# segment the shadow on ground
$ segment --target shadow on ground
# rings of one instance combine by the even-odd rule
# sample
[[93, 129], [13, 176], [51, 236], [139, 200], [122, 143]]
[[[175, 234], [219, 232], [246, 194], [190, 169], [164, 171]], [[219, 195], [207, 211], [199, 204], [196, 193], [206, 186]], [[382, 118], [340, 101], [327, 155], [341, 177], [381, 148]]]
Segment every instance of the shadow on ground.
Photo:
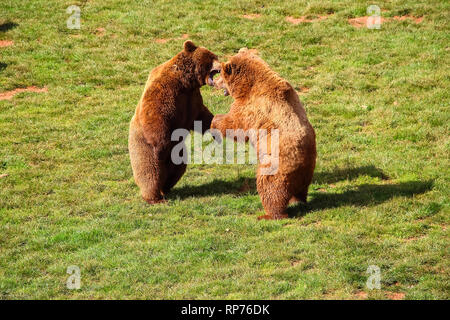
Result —
[[433, 181], [429, 180], [427, 181], [411, 181], [394, 184], [366, 184], [358, 186], [356, 189], [346, 191], [342, 193], [334, 193], [310, 192], [312, 199], [306, 204], [297, 204], [288, 208], [287, 212], [290, 217], [299, 217], [311, 211], [321, 210], [343, 206], [359, 206], [376, 205], [384, 202], [396, 197], [411, 197], [415, 195], [424, 193], [432, 189]]
[[[287, 212], [290, 217], [299, 217], [311, 211], [321, 210], [343, 206], [359, 206], [376, 205], [398, 196], [411, 197], [417, 194], [424, 193], [432, 189], [433, 181], [430, 180], [426, 181], [415, 181], [403, 182], [395, 184], [366, 184], [357, 186], [356, 189], [349, 190], [342, 193], [327, 193], [310, 190], [309, 194], [312, 198], [307, 205], [301, 203], [288, 207]], [[196, 186], [188, 185], [179, 188], [175, 188], [169, 195], [169, 199], [183, 199], [191, 197], [200, 197], [230, 194], [257, 194], [255, 178], [248, 178], [242, 177], [233, 181], [219, 180], [214, 180], [208, 183]], [[339, 169], [331, 171], [317, 172], [314, 176], [313, 182], [317, 184], [330, 183], [334, 183], [343, 180], [353, 180], [360, 176], [366, 175], [379, 178], [383, 180], [389, 180], [388, 176], [381, 170], [373, 166], [363, 166], [355, 168]]]
[[7, 64], [2, 62], [0, 62], [0, 71], [2, 71], [7, 68]]
[[372, 177], [379, 178], [383, 180], [388, 180], [389, 178], [383, 171], [379, 169], [372, 165], [364, 166], [353, 168], [336, 169], [331, 171], [317, 172], [314, 173], [313, 183], [319, 184], [328, 183], [332, 183], [344, 180], [353, 180], [361, 176], [367, 175]]
[[220, 180], [216, 179], [212, 181], [205, 184], [193, 186], [194, 185], [186, 185], [182, 187], [173, 189], [168, 196], [169, 199], [173, 198], [174, 199], [178, 198], [183, 199], [191, 197], [200, 197], [220, 195], [229, 194], [238, 194], [247, 192], [253, 194], [257, 194], [256, 187], [256, 179], [254, 178], [248, 179], [250, 178], [241, 177], [233, 181]]
[[0, 32], [5, 32], [10, 30], [18, 26], [18, 24], [13, 22], [9, 22], [11, 21], [0, 24]]

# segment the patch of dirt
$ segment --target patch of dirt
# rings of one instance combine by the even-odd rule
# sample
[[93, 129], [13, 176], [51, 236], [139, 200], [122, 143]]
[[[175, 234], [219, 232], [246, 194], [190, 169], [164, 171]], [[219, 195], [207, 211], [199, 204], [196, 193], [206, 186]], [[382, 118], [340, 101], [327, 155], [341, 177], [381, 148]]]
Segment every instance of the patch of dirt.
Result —
[[35, 86], [30, 86], [32, 87], [23, 88], [19, 88], [9, 91], [1, 93], [0, 94], [0, 100], [9, 100], [13, 98], [16, 94], [23, 92], [33, 92], [37, 93], [48, 92], [48, 89], [44, 87], [45, 88], [39, 88]]
[[386, 292], [387, 297], [392, 300], [403, 300], [405, 296], [405, 293], [397, 292], [388, 292], [390, 291]]
[[306, 18], [309, 16], [303, 16], [299, 18], [295, 18], [291, 16], [286, 17], [285, 20], [295, 25], [297, 25], [301, 23], [310, 23], [327, 19], [328, 16], [324, 15], [325, 16], [318, 16], [315, 18]]
[[257, 18], [261, 17], [261, 14], [246, 14], [242, 16], [242, 17], [246, 19], [253, 20]]
[[0, 47], [6, 47], [11, 46], [15, 43], [13, 41], [5, 40], [0, 40]]
[[295, 267], [296, 266], [302, 263], [302, 261], [300, 260], [295, 260], [291, 261], [291, 266]]
[[95, 31], [95, 34], [98, 36], [103, 36], [105, 34], [106, 30], [105, 28], [99, 27], [101, 28], [97, 28]]
[[[367, 19], [370, 17], [366, 16], [362, 16], [364, 17], [359, 17], [348, 19], [348, 21], [353, 27], [358, 28], [366, 27], [367, 25]], [[387, 19], [381, 18], [381, 23], [385, 22], [386, 20]]]
[[0, 178], [4, 178], [10, 176], [7, 174], [0, 174]]
[[158, 43], [166, 43], [170, 40], [172, 39], [165, 39], [161, 38], [163, 39], [156, 39], [155, 42]]
[[418, 24], [422, 22], [424, 17], [416, 17], [408, 15], [404, 15], [406, 16], [394, 16], [393, 18], [394, 20], [403, 21], [407, 19], [411, 19], [417, 24]]
[[368, 295], [367, 293], [363, 291], [358, 291], [360, 292], [355, 293], [355, 297], [358, 299], [367, 299]]
[[[406, 15], [404, 16], [395, 16], [392, 18], [385, 18], [381, 17], [381, 23], [382, 23], [394, 20], [401, 21], [408, 19], [412, 19], [416, 24], [422, 22], [424, 17], [417, 17]], [[353, 27], [360, 28], [365, 27], [367, 26], [367, 22], [368, 16], [362, 16], [364, 17], [359, 17], [348, 19], [348, 21]]]

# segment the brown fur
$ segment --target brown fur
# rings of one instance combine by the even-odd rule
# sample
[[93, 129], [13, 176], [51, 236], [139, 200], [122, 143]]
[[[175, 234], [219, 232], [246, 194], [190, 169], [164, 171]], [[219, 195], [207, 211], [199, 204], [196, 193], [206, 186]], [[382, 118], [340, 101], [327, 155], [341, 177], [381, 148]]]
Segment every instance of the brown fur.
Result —
[[142, 96], [130, 124], [129, 147], [131, 163], [136, 184], [140, 187], [142, 197], [150, 204], [164, 201], [163, 196], [179, 181], [186, 169], [186, 164], [175, 165], [171, 160], [171, 150], [179, 141], [171, 141], [171, 134], [175, 129], [182, 128], [192, 131], [195, 120], [202, 120], [202, 133], [209, 128], [213, 116], [203, 104], [200, 87], [208, 81], [212, 70], [220, 68], [216, 55], [204, 48], [195, 46], [191, 41], [185, 41], [183, 50], [170, 60], [153, 69], [150, 74]]
[[[258, 217], [264, 219], [278, 219], [287, 217], [285, 210], [289, 203], [300, 201], [306, 202], [308, 189], [312, 179], [316, 161], [316, 155], [315, 132], [307, 118], [306, 112], [299, 99], [297, 94], [290, 84], [270, 69], [266, 63], [252, 52], [244, 49], [231, 58], [229, 62], [222, 64], [221, 77], [215, 81], [216, 85], [224, 87], [233, 97], [234, 101], [228, 114], [215, 116], [212, 122], [212, 127], [220, 130], [224, 136], [227, 129], [267, 129], [270, 137], [270, 129], [279, 129], [279, 164], [278, 171], [273, 175], [261, 175], [262, 164], [258, 164], [257, 173], [257, 187], [266, 215]], [[252, 141], [253, 145], [259, 148], [259, 141]]]

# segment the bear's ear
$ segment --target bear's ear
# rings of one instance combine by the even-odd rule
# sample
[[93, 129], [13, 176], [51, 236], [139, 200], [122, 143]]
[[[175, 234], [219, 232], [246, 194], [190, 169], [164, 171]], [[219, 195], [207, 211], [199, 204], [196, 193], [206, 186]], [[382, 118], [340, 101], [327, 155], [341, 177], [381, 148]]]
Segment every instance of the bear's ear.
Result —
[[233, 74], [232, 73], [232, 67], [230, 62], [227, 63], [222, 66], [222, 71], [223, 69], [225, 73], [229, 75]]
[[197, 47], [192, 41], [188, 40], [184, 43], [184, 50], [187, 52], [194, 52], [197, 48]]

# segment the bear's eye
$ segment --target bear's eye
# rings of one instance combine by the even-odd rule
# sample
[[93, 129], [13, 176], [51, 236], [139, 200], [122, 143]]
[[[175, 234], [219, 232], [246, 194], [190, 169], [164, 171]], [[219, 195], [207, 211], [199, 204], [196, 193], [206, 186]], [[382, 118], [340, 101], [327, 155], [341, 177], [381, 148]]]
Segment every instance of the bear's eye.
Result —
[[226, 65], [225, 66], [225, 73], [228, 73], [226, 74], [231, 75], [232, 71], [232, 68], [230, 64]]

